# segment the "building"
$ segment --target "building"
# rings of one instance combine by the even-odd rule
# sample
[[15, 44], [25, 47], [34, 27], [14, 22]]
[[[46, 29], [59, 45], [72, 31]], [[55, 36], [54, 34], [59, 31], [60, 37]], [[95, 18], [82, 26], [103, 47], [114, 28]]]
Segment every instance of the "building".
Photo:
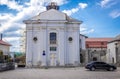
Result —
[[82, 66], [85, 62], [86, 56], [86, 42], [85, 41], [88, 37], [84, 35], [80, 34], [80, 62]]
[[87, 38], [86, 41], [86, 48], [87, 50], [86, 54], [87, 54], [86, 58], [86, 62], [95, 61], [106, 61], [107, 45], [108, 41], [112, 40], [112, 38]]
[[8, 43], [3, 41], [4, 40], [0, 40], [0, 55], [8, 55], [10, 52], [10, 48], [11, 44]]
[[85, 41], [88, 37], [82, 34], [80, 34], [80, 48], [81, 50], [79, 51], [86, 50], [86, 42]]
[[2, 62], [6, 60], [7, 60], [7, 59], [10, 55], [10, 46], [12, 46], [8, 43], [3, 41], [1, 36], [0, 45], [0, 62]]
[[66, 14], [59, 11], [59, 6], [56, 5], [58, 4], [51, 2], [47, 7], [47, 11], [43, 12], [36, 16], [35, 16], [30, 19], [24, 21], [24, 22], [26, 25], [26, 66], [30, 67], [47, 66], [78, 66], [80, 63], [80, 58], [79, 54], [80, 50], [79, 45], [79, 36], [80, 32], [79, 29], [80, 25], [82, 22], [77, 20], [70, 17]]
[[108, 42], [107, 47], [108, 47], [107, 50], [107, 56], [106, 54], [107, 58], [107, 62], [112, 64], [116, 64], [116, 65], [120, 66], [120, 35], [117, 36], [112, 40]]

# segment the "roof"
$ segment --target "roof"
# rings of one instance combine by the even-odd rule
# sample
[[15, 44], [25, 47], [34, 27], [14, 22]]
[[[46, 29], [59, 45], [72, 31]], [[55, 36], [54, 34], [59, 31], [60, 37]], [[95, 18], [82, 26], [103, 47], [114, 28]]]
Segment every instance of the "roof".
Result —
[[[31, 22], [31, 21], [41, 21], [42, 22], [42, 21], [47, 21], [48, 22], [48, 21], [65, 21], [66, 22], [66, 21], [71, 23], [82, 23], [83, 22], [73, 18], [64, 13], [54, 9], [52, 9], [42, 12], [39, 15], [33, 17], [27, 20], [25, 20], [23, 21], [24, 23]], [[55, 16], [58, 16], [58, 17], [56, 17], [57, 19], [54, 18]], [[49, 17], [52, 17], [52, 18], [49, 18]], [[53, 18], [53, 19], [52, 19]]]
[[8, 43], [3, 41], [4, 40], [0, 40], [0, 45], [10, 46], [12, 45]]
[[107, 41], [107, 42], [112, 40], [114, 38], [87, 38], [86, 41], [92, 42], [93, 41], [97, 41], [95, 42], [100, 41]]
[[86, 38], [86, 47], [89, 48], [107, 48], [107, 45], [108, 41], [112, 40], [114, 38]]
[[86, 38], [87, 38], [89, 37], [82, 34], [79, 35], [82, 36]]
[[117, 41], [120, 41], [120, 34], [118, 35], [113, 39], [109, 41], [109, 43]]

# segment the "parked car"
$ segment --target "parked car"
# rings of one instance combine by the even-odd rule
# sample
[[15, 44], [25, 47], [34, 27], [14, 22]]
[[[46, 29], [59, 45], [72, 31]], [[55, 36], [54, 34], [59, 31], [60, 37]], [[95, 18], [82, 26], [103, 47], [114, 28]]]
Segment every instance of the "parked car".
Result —
[[113, 65], [108, 64], [104, 62], [93, 61], [91, 62], [87, 64], [86, 64], [85, 68], [91, 70], [91, 71], [95, 71], [97, 69], [103, 69], [111, 71], [113, 71], [117, 69], [117, 67]]
[[0, 71], [13, 70], [15, 69], [15, 65], [14, 62], [9, 62], [7, 63], [0, 63]]

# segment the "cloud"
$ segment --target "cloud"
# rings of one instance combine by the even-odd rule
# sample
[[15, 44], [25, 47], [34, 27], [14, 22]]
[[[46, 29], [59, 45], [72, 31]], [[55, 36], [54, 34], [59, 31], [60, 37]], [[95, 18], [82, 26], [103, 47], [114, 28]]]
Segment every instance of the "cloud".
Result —
[[23, 6], [18, 4], [15, 0], [0, 0], [0, 5], [6, 5], [9, 9], [18, 10], [16, 11], [21, 11], [23, 7]]
[[113, 11], [109, 14], [112, 18], [116, 18], [120, 17], [120, 10], [116, 10], [114, 11]]
[[103, 8], [109, 8], [117, 4], [119, 5], [120, 1], [118, 0], [100, 0], [102, 1], [98, 4]]
[[79, 3], [79, 7], [82, 9], [86, 8], [88, 5], [89, 4], [83, 3]]
[[66, 14], [69, 15], [69, 16], [78, 11], [80, 9], [78, 8], [74, 8], [70, 10], [63, 10], [64, 13], [68, 13]]
[[52, 1], [57, 2], [58, 5], [62, 5], [68, 2], [66, 1], [68, 0], [31, 0], [28, 2], [24, 2], [24, 4], [19, 4], [19, 0], [17, 3], [16, 0], [0, 0], [0, 5], [5, 5], [10, 9], [15, 10], [18, 12], [14, 14], [17, 14], [15, 15], [11, 13], [0, 13], [0, 33], [3, 33], [4, 37], [3, 39], [6, 41], [8, 41], [11, 45], [12, 43], [12, 45], [11, 49], [12, 47], [14, 51], [19, 51], [19, 47], [20, 43], [19, 45], [20, 39], [19, 41], [21, 34], [20, 31], [19, 33], [20, 29], [25, 28], [25, 23], [24, 25], [23, 20], [25, 20], [37, 15], [41, 12], [45, 11], [45, 8], [46, 4], [47, 4]]
[[68, 16], [69, 14], [69, 16], [75, 13], [81, 9], [85, 9], [88, 5], [85, 3], [79, 3], [78, 6], [79, 7], [73, 8], [70, 10], [63, 10], [64, 13], [67, 13]]
[[100, 4], [102, 6], [100, 7], [104, 7], [112, 0], [102, 0]]
[[92, 28], [87, 28], [85, 24], [82, 24], [80, 27], [80, 33], [82, 34], [86, 34], [84, 35], [91, 33], [93, 33], [95, 30]]

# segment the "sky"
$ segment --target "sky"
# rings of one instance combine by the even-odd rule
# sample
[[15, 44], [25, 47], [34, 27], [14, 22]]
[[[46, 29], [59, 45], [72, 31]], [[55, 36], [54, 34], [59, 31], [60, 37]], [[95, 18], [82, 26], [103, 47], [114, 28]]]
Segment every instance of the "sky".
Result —
[[56, 2], [60, 7], [60, 11], [65, 13], [70, 16], [83, 22], [80, 26], [80, 33], [87, 36], [92, 38], [93, 37], [99, 38], [108, 37], [114, 37], [120, 34], [120, 0], [0, 0], [0, 33], [4, 34], [3, 35], [3, 40], [9, 42], [11, 45], [12, 43], [11, 50], [12, 51], [19, 51], [20, 45], [20, 37], [22, 36], [20, 30], [25, 28], [25, 23], [24, 25], [23, 20], [26, 20], [34, 16], [35, 16], [44, 11], [46, 11], [46, 6], [51, 2]]

